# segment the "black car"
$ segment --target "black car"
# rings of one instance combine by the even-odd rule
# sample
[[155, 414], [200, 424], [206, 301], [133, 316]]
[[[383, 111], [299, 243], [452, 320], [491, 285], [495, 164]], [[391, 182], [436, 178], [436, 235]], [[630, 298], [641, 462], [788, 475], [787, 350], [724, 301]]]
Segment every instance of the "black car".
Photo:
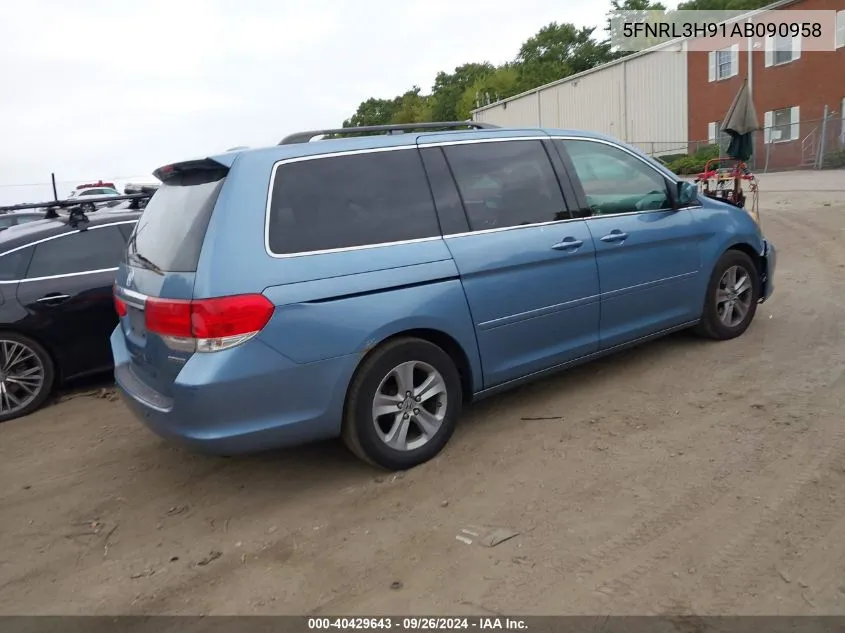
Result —
[[118, 322], [112, 294], [115, 273], [141, 211], [125, 211], [105, 214], [95, 213], [79, 222], [67, 216], [36, 220], [0, 231], [0, 422], [26, 415], [42, 405], [55, 386], [70, 379], [111, 370], [113, 363], [108, 339]]

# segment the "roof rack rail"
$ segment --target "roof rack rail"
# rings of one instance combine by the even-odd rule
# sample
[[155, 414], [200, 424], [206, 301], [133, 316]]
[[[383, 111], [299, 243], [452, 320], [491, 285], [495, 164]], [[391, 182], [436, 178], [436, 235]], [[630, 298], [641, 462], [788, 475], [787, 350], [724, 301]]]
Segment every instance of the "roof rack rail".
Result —
[[[45, 209], [44, 219], [56, 219], [67, 222], [71, 227], [84, 230], [90, 220], [86, 214], [86, 209], [95, 203], [131, 200], [135, 203], [129, 206], [133, 210], [140, 210], [142, 201], [150, 199], [155, 192], [150, 190], [143, 193], [139, 193], [115, 196], [94, 196], [86, 197], [83, 201], [78, 198], [35, 203], [28, 203], [6, 206], [0, 206], [0, 215], [12, 211]], [[64, 217], [58, 214], [57, 209], [68, 209], [68, 215]]]
[[314, 137], [331, 134], [366, 133], [396, 133], [420, 130], [434, 130], [467, 128], [474, 129], [496, 129], [500, 126], [488, 123], [469, 121], [456, 121], [454, 122], [427, 122], [381, 125], [352, 127], [316, 130], [296, 133], [286, 136], [280, 141], [279, 145], [284, 145], [310, 142]]

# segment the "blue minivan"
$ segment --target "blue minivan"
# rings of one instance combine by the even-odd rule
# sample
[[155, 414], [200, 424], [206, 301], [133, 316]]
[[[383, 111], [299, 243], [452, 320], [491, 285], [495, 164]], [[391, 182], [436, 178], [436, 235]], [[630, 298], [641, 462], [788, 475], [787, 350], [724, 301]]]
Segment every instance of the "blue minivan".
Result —
[[356, 128], [356, 137], [311, 140], [350, 129], [298, 133], [269, 148], [237, 150], [165, 166], [154, 172], [163, 184], [149, 202], [128, 245], [115, 285], [115, 304], [121, 320], [111, 337], [117, 383], [130, 409], [155, 433], [215, 454], [236, 455], [341, 436], [354, 453], [370, 463], [392, 470], [408, 469], [438, 455], [453, 433], [464, 403], [685, 327], [718, 341], [738, 337], [750, 326], [758, 304], [771, 296], [775, 250], [749, 212], [703, 196], [656, 161], [615, 139], [583, 132], [545, 129], [504, 129], [472, 122]]

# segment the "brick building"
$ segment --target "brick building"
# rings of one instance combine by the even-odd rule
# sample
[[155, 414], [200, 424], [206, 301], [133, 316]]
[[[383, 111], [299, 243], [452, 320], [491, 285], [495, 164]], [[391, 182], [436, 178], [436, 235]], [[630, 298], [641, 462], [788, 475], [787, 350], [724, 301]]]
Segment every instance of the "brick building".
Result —
[[[712, 142], [725, 142], [724, 136], [717, 131], [743, 81], [748, 77], [759, 121], [766, 129], [758, 137], [755, 154], [757, 168], [779, 169], [814, 164], [822, 139], [827, 150], [836, 145], [845, 146], [843, 118], [845, 111], [845, 0], [796, 0], [771, 6], [780, 10], [838, 10], [837, 48], [833, 51], [802, 51], [801, 38], [785, 38], [774, 42], [754, 41], [749, 50], [740, 50], [738, 44], [722, 51], [708, 52], [691, 51], [687, 53], [689, 109], [688, 118], [690, 140], [707, 139]], [[823, 121], [826, 111], [829, 116], [824, 126]]]

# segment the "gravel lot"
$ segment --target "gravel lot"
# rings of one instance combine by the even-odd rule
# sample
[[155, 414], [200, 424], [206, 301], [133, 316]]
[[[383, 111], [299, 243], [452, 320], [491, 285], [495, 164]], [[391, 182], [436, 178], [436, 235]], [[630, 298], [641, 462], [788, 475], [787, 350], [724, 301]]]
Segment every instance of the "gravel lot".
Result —
[[[163, 443], [134, 421], [108, 393], [75, 391], [34, 416], [0, 425], [0, 612], [7, 614], [241, 614], [506, 613], [510, 614], [845, 613], [845, 325], [845, 172], [765, 175], [761, 203], [763, 227], [780, 249], [775, 295], [743, 338], [717, 345], [680, 334], [497, 397], [470, 409], [447, 450], [436, 460], [400, 476], [380, 474], [358, 462], [335, 442], [250, 458], [226, 459], [198, 456]], [[473, 524], [518, 530], [519, 535], [492, 548], [455, 538]]]

